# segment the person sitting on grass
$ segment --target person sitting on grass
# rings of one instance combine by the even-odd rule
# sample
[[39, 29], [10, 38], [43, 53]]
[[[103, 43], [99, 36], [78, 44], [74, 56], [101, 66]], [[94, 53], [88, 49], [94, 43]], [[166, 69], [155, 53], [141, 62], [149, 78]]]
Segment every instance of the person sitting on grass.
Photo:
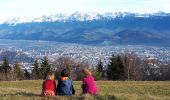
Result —
[[90, 70], [86, 68], [82, 71], [84, 75], [84, 77], [82, 79], [83, 84], [82, 85], [82, 93], [83, 95], [89, 93], [87, 94], [93, 95], [97, 93], [97, 88], [95, 83], [94, 78], [92, 75]]
[[73, 82], [70, 76], [70, 71], [67, 69], [63, 69], [61, 72], [61, 77], [58, 79], [57, 90], [58, 95], [70, 95], [68, 96], [75, 94], [75, 91], [73, 86]]
[[56, 89], [56, 83], [54, 79], [54, 74], [50, 72], [51, 73], [48, 73], [45, 81], [43, 81], [42, 88], [42, 96], [46, 97], [55, 96], [56, 92], [55, 93]]

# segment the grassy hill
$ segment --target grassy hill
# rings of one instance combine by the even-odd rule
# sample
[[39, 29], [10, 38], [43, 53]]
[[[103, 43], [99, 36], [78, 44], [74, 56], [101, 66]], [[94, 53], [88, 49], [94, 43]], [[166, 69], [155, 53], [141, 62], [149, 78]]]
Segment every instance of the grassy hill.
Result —
[[98, 94], [94, 96], [87, 95], [85, 96], [81, 96], [81, 84], [83, 84], [79, 81], [74, 81], [74, 85], [76, 92], [77, 93], [73, 96], [58, 96], [49, 98], [45, 98], [40, 96], [41, 92], [41, 87], [42, 81], [40, 80], [38, 81], [32, 80], [28, 81], [22, 81], [4, 82], [0, 82], [0, 100], [42, 100], [46, 99], [55, 100], [55, 99], [60, 100], [95, 100], [141, 100], [170, 100], [170, 81], [166, 81], [164, 82], [160, 81], [156, 82], [151, 81], [149, 82], [145, 81], [141, 82], [131, 81], [130, 82], [124, 81], [97, 81], [96, 83], [100, 90], [99, 94]]

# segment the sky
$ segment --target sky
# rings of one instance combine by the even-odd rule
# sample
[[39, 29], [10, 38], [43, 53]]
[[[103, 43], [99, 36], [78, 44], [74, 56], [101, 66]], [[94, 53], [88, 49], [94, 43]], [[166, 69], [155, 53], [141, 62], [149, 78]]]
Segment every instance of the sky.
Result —
[[48, 15], [60, 13], [72, 13], [77, 11], [82, 12], [96, 12], [100, 13], [109, 12], [124, 12], [143, 13], [152, 13], [160, 11], [162, 11], [170, 13], [170, 0], [0, 0], [0, 18], [22, 17], [35, 17], [44, 15]]

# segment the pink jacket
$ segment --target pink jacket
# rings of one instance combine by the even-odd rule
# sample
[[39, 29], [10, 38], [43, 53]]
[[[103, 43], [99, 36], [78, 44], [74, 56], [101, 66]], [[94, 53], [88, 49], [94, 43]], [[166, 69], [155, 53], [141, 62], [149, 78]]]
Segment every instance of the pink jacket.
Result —
[[93, 76], [85, 76], [85, 78], [84, 76], [82, 80], [83, 82], [82, 88], [83, 90], [83, 94], [84, 94], [88, 93], [92, 95], [97, 93], [97, 88], [95, 83], [94, 78]]

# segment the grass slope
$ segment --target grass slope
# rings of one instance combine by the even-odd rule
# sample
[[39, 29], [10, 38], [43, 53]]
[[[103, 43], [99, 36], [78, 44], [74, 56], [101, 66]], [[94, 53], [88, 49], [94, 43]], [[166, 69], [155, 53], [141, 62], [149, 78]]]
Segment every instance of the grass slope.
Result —
[[81, 82], [79, 81], [74, 81], [74, 85], [76, 92], [77, 93], [73, 96], [58, 96], [49, 98], [45, 98], [40, 96], [41, 92], [41, 87], [42, 81], [39, 81], [31, 80], [29, 81], [22, 81], [4, 82], [0, 82], [0, 100], [48, 100], [46, 99], [55, 100], [99, 100], [170, 100], [170, 81], [160, 82], [152, 82], [154, 81], [148, 82], [143, 82], [129, 81], [131, 82], [124, 81], [126, 82], [120, 81], [97, 81], [96, 83], [100, 90], [99, 94], [92, 96], [88, 95], [84, 96], [79, 95], [81, 94]]

